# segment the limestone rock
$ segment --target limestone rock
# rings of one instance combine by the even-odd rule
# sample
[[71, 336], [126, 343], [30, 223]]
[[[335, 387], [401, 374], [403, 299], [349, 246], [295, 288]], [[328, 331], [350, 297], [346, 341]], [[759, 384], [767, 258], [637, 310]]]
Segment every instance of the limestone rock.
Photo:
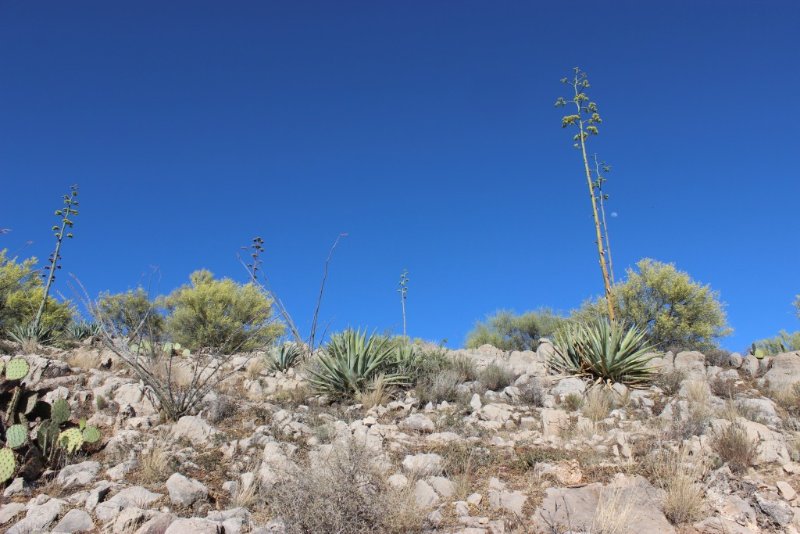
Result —
[[172, 428], [172, 436], [177, 439], [184, 438], [191, 442], [195, 446], [209, 446], [211, 437], [217, 433], [215, 429], [199, 416], [182, 416]]
[[437, 475], [441, 472], [442, 466], [442, 457], [434, 453], [422, 453], [414, 455], [407, 455], [402, 462], [403, 468], [409, 473], [420, 476], [431, 475]]
[[190, 479], [179, 473], [173, 473], [167, 481], [166, 486], [172, 503], [181, 506], [190, 506], [199, 500], [207, 498], [208, 490], [203, 484], [196, 480]]
[[77, 509], [72, 509], [57, 523], [53, 530], [54, 533], [71, 533], [92, 531], [95, 527], [90, 515], [86, 511]]

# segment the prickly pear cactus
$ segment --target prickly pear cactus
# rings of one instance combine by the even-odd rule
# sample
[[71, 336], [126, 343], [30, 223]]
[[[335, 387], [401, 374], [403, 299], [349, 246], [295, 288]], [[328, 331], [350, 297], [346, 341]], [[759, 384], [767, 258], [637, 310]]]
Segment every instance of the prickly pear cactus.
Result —
[[66, 449], [70, 454], [75, 452], [84, 444], [83, 434], [79, 428], [70, 428], [60, 433], [58, 440], [59, 445]]
[[16, 358], [9, 360], [5, 366], [5, 377], [9, 380], [20, 380], [28, 374], [30, 368], [26, 360], [19, 358]]
[[101, 439], [101, 433], [97, 427], [91, 426], [86, 426], [82, 431], [83, 441], [90, 444], [93, 444], [97, 442]]
[[8, 448], [2, 448], [0, 451], [0, 485], [13, 477], [16, 467], [16, 463], [14, 454], [12, 450]]
[[63, 399], [58, 399], [52, 404], [51, 413], [51, 420], [58, 425], [60, 425], [68, 421], [71, 414], [71, 410], [67, 401]]
[[28, 441], [28, 436], [27, 425], [20, 424], [16, 424], [6, 428], [6, 438], [7, 446], [11, 449], [16, 449], [25, 445]]

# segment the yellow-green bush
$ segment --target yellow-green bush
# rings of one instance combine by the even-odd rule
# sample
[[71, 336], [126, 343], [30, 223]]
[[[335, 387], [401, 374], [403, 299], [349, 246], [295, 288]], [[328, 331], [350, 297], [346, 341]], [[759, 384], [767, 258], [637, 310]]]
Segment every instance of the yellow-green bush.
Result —
[[[43, 284], [35, 268], [38, 259], [32, 257], [18, 262], [16, 258], [7, 258], [7, 250], [0, 250], [0, 333], [7, 335], [12, 329], [26, 325], [34, 319], [44, 293]], [[56, 333], [63, 332], [72, 319], [73, 315], [73, 310], [69, 302], [60, 302], [48, 296], [47, 305], [41, 321], [42, 326]]]
[[116, 333], [128, 336], [132, 335], [136, 332], [153, 340], [157, 340], [162, 336], [164, 329], [164, 317], [160, 314], [144, 289], [140, 287], [135, 290], [114, 294], [107, 292], [100, 295], [97, 302], [97, 310], [102, 321], [111, 327]]
[[472, 331], [468, 334], [466, 344], [467, 348], [475, 348], [488, 343], [503, 350], [536, 350], [540, 337], [547, 337], [552, 336], [559, 326], [563, 323], [564, 319], [547, 310], [531, 311], [518, 315], [506, 310], [501, 310], [487, 318], [485, 322], [478, 322]]
[[[671, 348], [704, 350], [716, 346], [716, 340], [732, 332], [726, 324], [726, 316], [718, 294], [708, 286], [692, 280], [687, 273], [677, 270], [676, 266], [644, 258], [636, 264], [637, 270], [628, 269], [626, 281], [617, 284], [611, 289], [617, 312], [617, 319], [636, 326], [647, 334], [648, 341], [658, 348], [665, 350]], [[573, 313], [573, 318], [583, 321], [589, 321], [599, 316], [606, 317], [607, 313], [604, 298], [586, 304], [580, 309]]]
[[790, 333], [782, 329], [776, 337], [761, 340], [754, 343], [755, 349], [761, 349], [761, 354], [767, 356], [787, 352], [796, 351], [800, 351], [800, 330]]
[[191, 284], [180, 287], [164, 298], [163, 303], [169, 313], [166, 319], [166, 331], [171, 339], [191, 349], [210, 348], [226, 353], [251, 350], [271, 343], [282, 334], [283, 326], [274, 320], [272, 312], [272, 299], [252, 283], [240, 284], [228, 278], [214, 279], [213, 274], [206, 270], [199, 270], [190, 275]]

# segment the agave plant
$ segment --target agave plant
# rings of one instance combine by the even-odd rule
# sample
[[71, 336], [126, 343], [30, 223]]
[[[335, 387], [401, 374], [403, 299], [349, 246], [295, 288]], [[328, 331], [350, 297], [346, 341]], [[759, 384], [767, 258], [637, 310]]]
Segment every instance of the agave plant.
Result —
[[378, 376], [383, 375], [382, 386], [392, 386], [407, 385], [411, 379], [400, 370], [397, 346], [385, 337], [369, 335], [365, 332], [350, 329], [333, 336], [330, 341], [319, 353], [314, 367], [309, 370], [311, 384], [318, 391], [344, 397], [353, 397], [367, 390]]
[[77, 322], [71, 322], [67, 328], [67, 333], [70, 339], [81, 341], [100, 334], [100, 326], [96, 323], [85, 321], [81, 321]]
[[51, 343], [55, 340], [56, 332], [50, 327], [40, 324], [36, 324], [33, 322], [28, 322], [30, 323], [17, 325], [9, 331], [9, 337], [13, 340], [23, 345], [27, 345], [32, 343], [46, 345]]
[[270, 370], [284, 372], [293, 367], [303, 355], [303, 351], [301, 347], [295, 343], [285, 343], [279, 347], [276, 347], [272, 349], [268, 358], [268, 362]]
[[646, 383], [652, 378], [652, 369], [649, 365], [653, 348], [645, 340], [645, 333], [634, 326], [627, 326], [621, 323], [604, 319], [597, 319], [589, 322], [572, 322], [562, 327], [555, 335], [556, 349], [551, 359], [551, 365], [558, 370], [569, 374], [588, 375], [598, 381], [607, 381], [618, 382], [634, 386]]

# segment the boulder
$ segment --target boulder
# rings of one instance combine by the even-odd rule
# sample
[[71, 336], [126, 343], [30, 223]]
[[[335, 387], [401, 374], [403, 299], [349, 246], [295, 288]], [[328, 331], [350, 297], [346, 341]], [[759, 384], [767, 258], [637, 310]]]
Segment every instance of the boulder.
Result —
[[402, 463], [404, 469], [411, 474], [420, 476], [431, 475], [438, 475], [442, 469], [442, 457], [434, 453], [422, 453], [414, 455], [407, 455], [404, 459]]
[[65, 489], [75, 486], [82, 486], [90, 484], [95, 478], [100, 468], [100, 464], [95, 461], [86, 461], [79, 463], [66, 466], [60, 471], [55, 481]]
[[430, 433], [435, 431], [435, 425], [431, 419], [423, 414], [416, 413], [409, 416], [401, 422], [399, 426], [404, 429], [425, 433]]
[[792, 388], [795, 384], [800, 383], [800, 351], [795, 351], [776, 355], [772, 359], [772, 363], [771, 367], [763, 376], [765, 382], [773, 392], [778, 392]]
[[[550, 527], [557, 529], [568, 529], [574, 532], [595, 532], [600, 527], [610, 527], [597, 524], [607, 520], [624, 522], [624, 531], [631, 532], [674, 534], [676, 530], [665, 517], [661, 508], [663, 500], [663, 491], [655, 489], [646, 479], [637, 476], [631, 478], [620, 476], [607, 486], [600, 483], [593, 483], [579, 488], [547, 488], [543, 502], [531, 518], [537, 529], [550, 532]], [[609, 518], [614, 506], [620, 508]]]
[[583, 395], [586, 389], [586, 384], [582, 379], [575, 377], [569, 377], [561, 380], [550, 390], [551, 394], [558, 398], [564, 398], [571, 394], [579, 395]]
[[167, 481], [166, 486], [172, 503], [181, 506], [190, 506], [199, 500], [205, 499], [208, 494], [208, 489], [201, 483], [194, 479], [190, 479], [179, 473], [173, 473]]
[[199, 416], [182, 416], [172, 428], [172, 436], [177, 439], [183, 438], [188, 440], [195, 446], [204, 446], [206, 447], [210, 445], [210, 438], [218, 433], [213, 427]]

